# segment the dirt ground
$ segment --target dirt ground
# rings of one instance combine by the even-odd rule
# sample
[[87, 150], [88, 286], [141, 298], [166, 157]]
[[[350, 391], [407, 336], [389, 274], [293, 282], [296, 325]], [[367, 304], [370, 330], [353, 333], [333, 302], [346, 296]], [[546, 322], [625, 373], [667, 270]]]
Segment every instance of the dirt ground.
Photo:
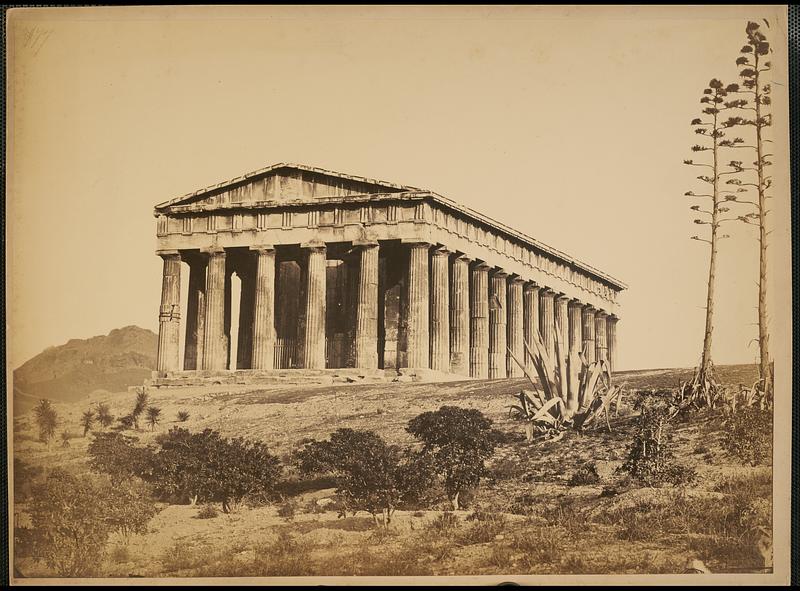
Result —
[[[771, 466], [744, 466], [720, 447], [721, 421], [717, 411], [699, 412], [673, 429], [675, 460], [698, 473], [692, 486], [618, 489], [620, 466], [628, 453], [637, 414], [633, 406], [639, 392], [672, 388], [691, 375], [691, 370], [664, 369], [621, 373], [614, 378], [626, 391], [619, 417], [613, 417], [610, 433], [602, 423], [586, 434], [569, 433], [557, 442], [526, 442], [522, 426], [507, 415], [514, 394], [527, 385], [526, 379], [458, 382], [276, 387], [223, 386], [149, 390], [150, 403], [162, 409], [162, 420], [154, 429], [144, 428], [135, 434], [144, 444], [177, 424], [193, 431], [211, 427], [224, 435], [261, 439], [285, 462], [308, 439], [323, 439], [339, 427], [374, 430], [391, 443], [414, 444], [404, 427], [415, 415], [447, 405], [479, 409], [508, 437], [489, 462], [490, 473], [465, 510], [445, 515], [446, 503], [425, 511], [397, 511], [388, 530], [376, 528], [369, 514], [340, 518], [330, 505], [335, 490], [324, 484], [289, 499], [296, 511], [293, 518], [279, 516], [280, 505], [240, 507], [233, 513], [200, 519], [201, 506], [163, 505], [143, 535], [111, 539], [101, 573], [106, 576], [192, 576], [363, 575], [679, 573], [693, 560], [700, 560], [712, 572], [760, 572], [765, 563], [757, 550], [762, 534], [741, 525], [744, 518], [771, 528]], [[90, 437], [81, 437], [80, 415], [98, 402], [107, 402], [116, 417], [127, 413], [135, 401], [136, 392], [112, 393], [96, 392], [75, 403], [54, 405], [63, 421], [58, 430], [71, 432], [70, 447], [62, 448], [57, 437], [48, 450], [37, 439], [31, 414], [15, 418], [15, 457], [38, 466], [82, 466]], [[752, 384], [757, 377], [754, 366], [718, 367], [721, 381], [732, 384]], [[591, 463], [601, 478], [585, 486], [571, 481], [576, 472]], [[26, 576], [49, 575], [46, 568], [27, 559], [16, 562]], [[191, 414], [185, 422], [178, 421], [177, 412], [184, 410]]]

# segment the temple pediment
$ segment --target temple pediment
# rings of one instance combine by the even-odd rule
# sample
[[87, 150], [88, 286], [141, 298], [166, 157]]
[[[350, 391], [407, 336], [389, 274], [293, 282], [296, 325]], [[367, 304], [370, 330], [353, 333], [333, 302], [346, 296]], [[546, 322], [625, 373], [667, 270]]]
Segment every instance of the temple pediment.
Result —
[[414, 187], [405, 186], [380, 180], [344, 174], [304, 165], [280, 163], [200, 190], [157, 205], [156, 212], [178, 206], [182, 207], [196, 205], [202, 207], [252, 203], [268, 201], [289, 201], [306, 200], [312, 202], [317, 199], [340, 198], [364, 194], [401, 192], [419, 190]]

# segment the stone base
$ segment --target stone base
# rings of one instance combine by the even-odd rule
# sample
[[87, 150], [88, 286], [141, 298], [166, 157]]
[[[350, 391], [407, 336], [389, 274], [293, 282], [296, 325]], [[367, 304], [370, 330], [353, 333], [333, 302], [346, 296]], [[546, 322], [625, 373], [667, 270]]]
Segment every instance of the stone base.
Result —
[[299, 369], [195, 371], [153, 372], [151, 379], [145, 381], [144, 386], [155, 388], [214, 385], [261, 385], [276, 384], [293, 385], [377, 383], [400, 382], [433, 382], [467, 380], [464, 376], [425, 369], [403, 368], [399, 369], [371, 370], [352, 368], [340, 368], [336, 369]]

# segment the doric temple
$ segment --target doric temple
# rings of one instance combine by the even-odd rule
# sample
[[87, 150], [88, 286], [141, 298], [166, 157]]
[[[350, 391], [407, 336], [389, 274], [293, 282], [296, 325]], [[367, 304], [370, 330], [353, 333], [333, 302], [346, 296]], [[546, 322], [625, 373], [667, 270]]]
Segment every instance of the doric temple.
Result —
[[[626, 285], [585, 263], [431, 191], [294, 164], [277, 164], [157, 205], [157, 253], [164, 260], [156, 380], [191, 377], [208, 378], [228, 373], [266, 375], [279, 369], [318, 370], [349, 368], [368, 374], [447, 374], [475, 378], [502, 378], [522, 375], [508, 351], [523, 359], [525, 343], [539, 330], [547, 348], [553, 353], [555, 325], [571, 347], [584, 350], [590, 359], [605, 358], [615, 366], [617, 295]], [[181, 264], [188, 265], [188, 298], [181, 307]], [[232, 316], [238, 300], [238, 331], [233, 330]], [[232, 291], [234, 275], [240, 288]], [[180, 343], [185, 333], [182, 360]]]

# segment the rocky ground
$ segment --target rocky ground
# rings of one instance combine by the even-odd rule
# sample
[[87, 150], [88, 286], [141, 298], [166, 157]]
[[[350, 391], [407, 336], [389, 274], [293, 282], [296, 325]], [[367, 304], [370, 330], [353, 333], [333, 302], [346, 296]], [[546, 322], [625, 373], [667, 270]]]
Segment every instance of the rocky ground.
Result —
[[[226, 435], [262, 439], [285, 462], [308, 438], [323, 439], [338, 427], [374, 430], [391, 443], [413, 444], [404, 427], [412, 417], [446, 404], [481, 410], [507, 437], [489, 463], [491, 472], [464, 511], [446, 513], [446, 503], [425, 511], [398, 512], [389, 530], [376, 529], [369, 514], [339, 518], [331, 506], [332, 489], [323, 482], [287, 500], [295, 510], [292, 518], [280, 504], [239, 508], [233, 513], [200, 518], [200, 506], [165, 505], [149, 525], [149, 533], [111, 541], [102, 571], [106, 576], [367, 575], [670, 573], [683, 572], [690, 561], [700, 559], [711, 572], [761, 572], [765, 540], [758, 526], [771, 528], [771, 466], [746, 466], [719, 446], [724, 421], [719, 411], [702, 411], [675, 425], [673, 446], [676, 463], [696, 470], [697, 478], [690, 486], [652, 488], [624, 485], [618, 469], [628, 454], [638, 412], [635, 403], [646, 393], [674, 387], [692, 371], [668, 369], [621, 373], [614, 377], [626, 390], [619, 416], [612, 418], [610, 432], [602, 423], [586, 434], [569, 433], [557, 442], [526, 442], [521, 425], [509, 418], [508, 409], [516, 392], [527, 385], [524, 379], [452, 382], [435, 384], [405, 383], [288, 387], [223, 386], [149, 390], [151, 404], [162, 408], [161, 424], [135, 433], [145, 443], [177, 424], [193, 430], [209, 427]], [[63, 425], [73, 436], [65, 449], [57, 440], [47, 449], [37, 439], [30, 413], [15, 419], [15, 455], [27, 463], [43, 466], [82, 466], [90, 437], [84, 438], [78, 422], [83, 411], [105, 401], [117, 417], [130, 411], [136, 392], [116, 393], [97, 393], [75, 402], [56, 405]], [[723, 382], [753, 384], [756, 370], [751, 365], [718, 368]], [[48, 574], [44, 567], [27, 559], [16, 564], [28, 577]], [[592, 464], [599, 478], [584, 484], [574, 476]], [[184, 423], [176, 418], [182, 409], [191, 414]]]

